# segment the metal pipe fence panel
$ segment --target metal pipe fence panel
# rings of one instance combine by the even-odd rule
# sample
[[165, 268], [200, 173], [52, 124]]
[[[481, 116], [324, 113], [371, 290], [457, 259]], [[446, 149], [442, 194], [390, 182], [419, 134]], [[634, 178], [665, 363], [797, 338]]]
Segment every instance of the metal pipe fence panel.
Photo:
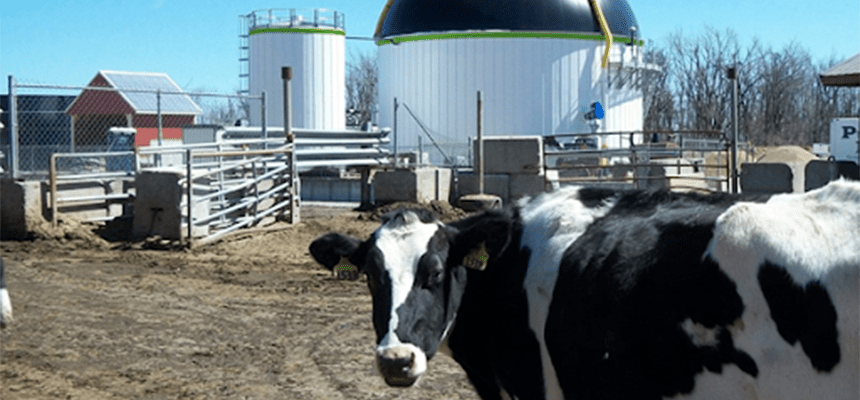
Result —
[[[571, 184], [625, 186], [633, 188], [659, 188], [708, 191], [727, 191], [731, 181], [730, 165], [728, 159], [729, 143], [720, 131], [668, 131], [664, 132], [636, 132], [576, 133], [553, 135], [544, 138], [544, 156], [545, 168], [556, 172], [560, 183]], [[611, 148], [604, 148], [601, 143], [616, 142], [622, 146]]]
[[52, 225], [57, 225], [61, 210], [72, 215], [76, 219], [87, 221], [98, 221], [114, 218], [125, 214], [124, 205], [130, 204], [134, 200], [133, 174], [123, 171], [123, 163], [133, 156], [134, 152], [107, 152], [103, 153], [90, 152], [86, 153], [53, 153], [49, 160], [49, 180], [50, 193], [49, 202]]
[[[186, 149], [186, 178], [179, 182], [185, 189], [186, 197], [180, 206], [184, 211], [183, 220], [189, 245], [210, 243], [228, 233], [240, 228], [255, 224], [277, 212], [282, 216], [286, 216], [283, 210], [294, 201], [289, 190], [293, 181], [288, 172], [289, 154], [294, 150], [290, 147], [283, 146], [279, 149], [217, 152], [207, 151], [196, 152], [190, 148]], [[194, 160], [216, 158], [220, 161], [214, 165], [209, 161], [203, 167]], [[195, 235], [195, 227], [204, 230], [203, 235]]]

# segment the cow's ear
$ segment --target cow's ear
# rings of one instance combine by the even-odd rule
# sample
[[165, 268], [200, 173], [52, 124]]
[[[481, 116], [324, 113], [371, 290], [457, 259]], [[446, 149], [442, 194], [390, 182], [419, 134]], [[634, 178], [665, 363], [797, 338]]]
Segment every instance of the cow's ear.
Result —
[[461, 220], [452, 224], [456, 231], [453, 241], [449, 259], [469, 268], [484, 270], [490, 262], [504, 253], [511, 240], [513, 219], [509, 212], [504, 210], [492, 210], [487, 212]]
[[334, 270], [336, 267], [358, 271], [360, 267], [350, 262], [349, 259], [358, 249], [361, 242], [355, 238], [337, 233], [330, 233], [320, 237], [313, 241], [309, 247], [309, 251], [315, 260], [329, 270]]

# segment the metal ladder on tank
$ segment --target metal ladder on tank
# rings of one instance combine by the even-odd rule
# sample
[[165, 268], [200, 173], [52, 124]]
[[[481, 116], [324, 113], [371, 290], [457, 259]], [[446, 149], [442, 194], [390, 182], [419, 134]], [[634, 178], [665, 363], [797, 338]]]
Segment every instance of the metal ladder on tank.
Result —
[[248, 17], [246, 16], [240, 15], [239, 46], [239, 73], [240, 83], [239, 94], [244, 95], [249, 95], [250, 59], [250, 36], [248, 26]]

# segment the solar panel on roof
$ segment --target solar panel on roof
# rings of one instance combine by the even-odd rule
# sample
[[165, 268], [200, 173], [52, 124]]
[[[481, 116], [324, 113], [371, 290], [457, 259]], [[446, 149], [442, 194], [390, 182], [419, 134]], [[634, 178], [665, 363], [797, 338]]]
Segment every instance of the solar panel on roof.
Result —
[[202, 111], [187, 94], [175, 94], [183, 91], [165, 74], [117, 72], [111, 71], [102, 71], [102, 75], [118, 90], [138, 113], [156, 113], [158, 105], [157, 91], [162, 91], [161, 100], [161, 113], [184, 114], [198, 114]]

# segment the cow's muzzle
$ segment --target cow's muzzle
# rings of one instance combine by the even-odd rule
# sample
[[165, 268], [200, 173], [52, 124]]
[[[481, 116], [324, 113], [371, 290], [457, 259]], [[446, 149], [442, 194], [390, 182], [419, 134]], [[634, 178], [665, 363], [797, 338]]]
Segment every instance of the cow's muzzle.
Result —
[[401, 345], [382, 349], [377, 355], [377, 363], [380, 372], [389, 386], [400, 387], [407, 387], [412, 386], [423, 373], [426, 365], [423, 361], [423, 352], [413, 346], [405, 346]]

